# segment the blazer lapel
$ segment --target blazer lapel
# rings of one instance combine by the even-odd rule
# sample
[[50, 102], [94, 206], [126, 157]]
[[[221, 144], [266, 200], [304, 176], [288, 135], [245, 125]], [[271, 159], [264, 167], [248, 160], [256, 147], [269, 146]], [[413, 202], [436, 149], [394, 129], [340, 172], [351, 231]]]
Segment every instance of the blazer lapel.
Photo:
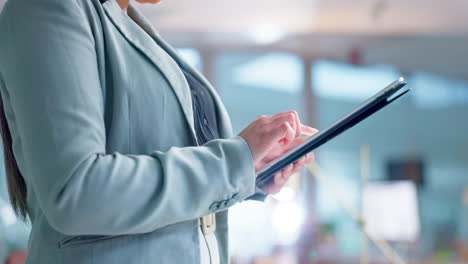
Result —
[[180, 57], [178, 53], [162, 38], [160, 38], [159, 41], [160, 46], [164, 49], [185, 69], [196, 78], [207, 88], [211, 95], [214, 101], [217, 110], [217, 114], [218, 120], [217, 120], [219, 132], [222, 138], [227, 138], [232, 136], [232, 127], [230, 118], [226, 108], [220, 97], [218, 93], [208, 80], [197, 70], [190, 65], [186, 63], [184, 59]]
[[217, 109], [218, 109], [218, 124], [220, 131], [220, 135], [223, 137], [231, 137], [232, 132], [232, 128], [230, 119], [227, 111], [221, 99], [218, 94], [209, 82], [204, 76], [191, 66], [186, 63], [179, 55], [175, 49], [163, 39], [148, 20], [141, 14], [137, 8], [135, 8], [130, 2], [128, 9], [128, 13], [136, 23], [142, 27], [160, 47], [174, 59], [178, 65], [177, 69], [175, 69], [183, 78], [186, 83], [186, 80], [181, 71], [178, 67], [182, 67], [190, 73], [202, 83], [208, 89], [212, 96]]
[[128, 10], [129, 16], [124, 13], [116, 1], [107, 1], [102, 4], [104, 11], [108, 17], [126, 39], [158, 68], [167, 80], [174, 91], [183, 111], [185, 118], [189, 125], [193, 138], [196, 140], [191, 96], [188, 84], [184, 76], [176, 62], [169, 56], [167, 56], [161, 48], [154, 44], [154, 36], [150, 37], [147, 33], [155, 33], [148, 22], [144, 20], [142, 16], [134, 7], [130, 5]]

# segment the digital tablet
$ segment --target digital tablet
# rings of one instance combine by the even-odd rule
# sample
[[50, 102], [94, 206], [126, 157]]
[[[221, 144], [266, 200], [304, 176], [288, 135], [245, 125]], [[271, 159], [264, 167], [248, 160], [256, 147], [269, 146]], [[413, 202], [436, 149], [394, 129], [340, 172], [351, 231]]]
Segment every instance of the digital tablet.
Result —
[[349, 113], [340, 118], [334, 123], [323, 131], [317, 133], [299, 145], [289, 151], [279, 158], [269, 163], [259, 171], [257, 173], [256, 183], [260, 188], [270, 183], [274, 175], [292, 163], [296, 161], [308, 153], [311, 152], [333, 138], [362, 121], [410, 91], [408, 88], [403, 89], [407, 84], [402, 76], [401, 78], [393, 82], [353, 110]]

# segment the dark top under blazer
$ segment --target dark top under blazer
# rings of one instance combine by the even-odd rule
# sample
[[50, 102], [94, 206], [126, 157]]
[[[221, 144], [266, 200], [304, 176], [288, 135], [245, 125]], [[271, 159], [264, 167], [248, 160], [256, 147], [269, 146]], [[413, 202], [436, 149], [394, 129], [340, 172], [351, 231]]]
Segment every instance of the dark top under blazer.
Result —
[[182, 70], [185, 76], [190, 87], [192, 100], [192, 104], [194, 115], [194, 120], [195, 130], [199, 145], [202, 145], [214, 139], [219, 138], [216, 116], [216, 110], [215, 105], [213, 99], [211, 95], [204, 85], [187, 71], [183, 68]]

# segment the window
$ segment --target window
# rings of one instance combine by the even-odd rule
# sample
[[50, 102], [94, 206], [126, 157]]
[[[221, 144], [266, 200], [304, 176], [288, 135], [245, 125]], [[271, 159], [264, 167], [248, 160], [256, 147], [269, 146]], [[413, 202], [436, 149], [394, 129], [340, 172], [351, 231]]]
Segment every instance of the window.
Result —
[[231, 53], [227, 54], [223, 54], [216, 58], [215, 65], [215, 83], [226, 106], [230, 114], [232, 120], [234, 131], [237, 133], [246, 126], [253, 120], [262, 114], [270, 115], [279, 112], [289, 110], [297, 110], [300, 116], [302, 111], [301, 100], [301, 93], [303, 82], [303, 67], [301, 59], [291, 54], [283, 53]]

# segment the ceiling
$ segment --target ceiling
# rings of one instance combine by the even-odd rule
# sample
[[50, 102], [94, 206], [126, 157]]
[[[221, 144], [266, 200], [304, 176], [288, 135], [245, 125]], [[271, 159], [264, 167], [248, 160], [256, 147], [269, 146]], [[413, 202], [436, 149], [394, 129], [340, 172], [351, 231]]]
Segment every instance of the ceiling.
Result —
[[345, 0], [274, 0], [164, 0], [161, 4], [142, 6], [143, 11], [162, 29], [167, 31], [226, 32], [242, 32], [263, 24], [271, 24], [291, 33], [354, 33], [377, 34], [440, 33], [468, 33], [468, 20], [466, 14], [468, 7], [468, 1], [464, 0]]
[[456, 78], [468, 79], [468, 0], [462, 0], [285, 0], [165, 0], [159, 5], [137, 5], [162, 33], [173, 43], [180, 46], [193, 46], [208, 50], [237, 50], [252, 51], [269, 49], [290, 51], [311, 58], [326, 58], [343, 61], [349, 60], [351, 50], [357, 50], [363, 64], [392, 64], [398, 66], [403, 72], [425, 71], [437, 73]]
[[[136, 4], [162, 34], [172, 43], [178, 46], [195, 47], [204, 50], [242, 50], [252, 52], [268, 50], [282, 50], [296, 53], [309, 58], [326, 58], [344, 61], [348, 60], [352, 50], [357, 50], [363, 64], [395, 64], [404, 71], [429, 71], [468, 80], [468, 0], [267, 0], [164, 0], [159, 5]], [[4, 0], [0, 0], [0, 6]]]
[[[266, 24], [273, 25], [288, 33], [354, 33], [373, 34], [456, 33], [468, 33], [468, 20], [466, 14], [468, 7], [468, 1], [463, 0], [319, 0], [164, 0], [158, 5], [136, 3], [143, 11], [162, 31], [181, 32], [244, 32], [257, 26]], [[0, 0], [1, 7], [6, 0]]]

